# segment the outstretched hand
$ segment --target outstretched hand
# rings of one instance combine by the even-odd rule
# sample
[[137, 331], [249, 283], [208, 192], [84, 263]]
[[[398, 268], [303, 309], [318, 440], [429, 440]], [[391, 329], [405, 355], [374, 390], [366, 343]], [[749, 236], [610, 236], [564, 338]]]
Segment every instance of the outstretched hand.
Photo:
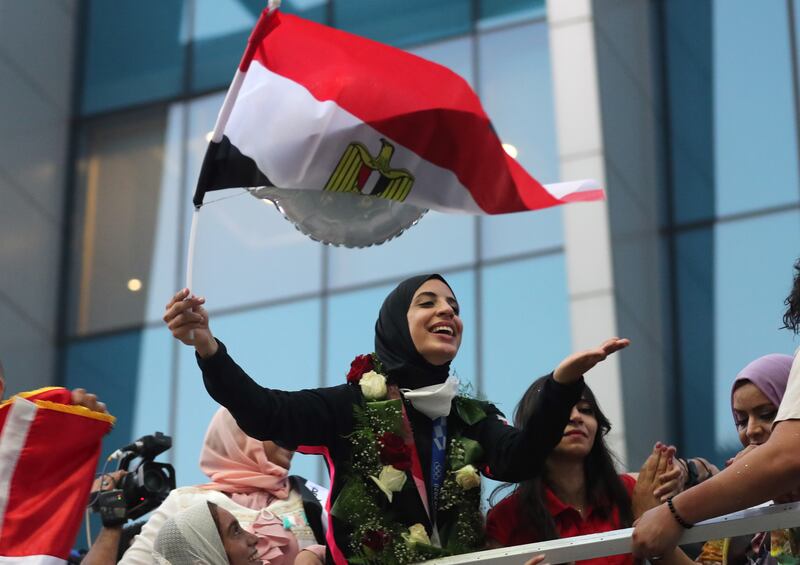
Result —
[[562, 384], [570, 384], [576, 382], [588, 371], [600, 362], [604, 360], [610, 355], [630, 345], [630, 339], [614, 337], [603, 342], [600, 346], [596, 348], [574, 353], [564, 359], [554, 371], [553, 376], [556, 381]]
[[205, 302], [204, 298], [191, 295], [189, 289], [184, 288], [173, 296], [166, 306], [166, 310], [163, 319], [173, 336], [185, 344], [194, 346], [201, 357], [209, 357], [215, 353], [218, 346], [210, 330], [208, 313], [203, 306]]

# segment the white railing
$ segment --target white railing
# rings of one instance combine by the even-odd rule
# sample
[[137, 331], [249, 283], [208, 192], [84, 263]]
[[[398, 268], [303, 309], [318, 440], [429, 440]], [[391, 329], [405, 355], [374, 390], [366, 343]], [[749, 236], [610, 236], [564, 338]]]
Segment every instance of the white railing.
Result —
[[[484, 551], [429, 561], [425, 565], [452, 565], [477, 562], [494, 565], [521, 565], [533, 555], [545, 554], [545, 562], [553, 565], [587, 559], [626, 553], [630, 553], [632, 528], [615, 531]], [[757, 507], [713, 519], [697, 524], [694, 528], [686, 530], [679, 543], [685, 544], [785, 528], [800, 527], [800, 503], [791, 503]]]

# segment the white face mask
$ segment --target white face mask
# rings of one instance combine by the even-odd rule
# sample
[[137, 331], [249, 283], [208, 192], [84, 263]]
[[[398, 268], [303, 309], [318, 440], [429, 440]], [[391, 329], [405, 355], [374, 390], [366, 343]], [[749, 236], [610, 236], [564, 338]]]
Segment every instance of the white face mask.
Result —
[[432, 419], [449, 415], [452, 401], [456, 395], [458, 390], [459, 381], [457, 377], [451, 376], [444, 383], [428, 386], [413, 390], [407, 389], [401, 389], [405, 398], [409, 400], [414, 408]]

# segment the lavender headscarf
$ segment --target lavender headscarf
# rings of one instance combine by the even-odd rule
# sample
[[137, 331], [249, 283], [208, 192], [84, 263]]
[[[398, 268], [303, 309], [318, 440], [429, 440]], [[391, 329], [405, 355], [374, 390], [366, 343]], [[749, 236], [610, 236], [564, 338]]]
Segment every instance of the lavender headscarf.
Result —
[[744, 382], [749, 382], [756, 386], [777, 409], [780, 404], [786, 389], [793, 358], [792, 356], [783, 354], [769, 354], [754, 360], [740, 371], [733, 383], [731, 393], [731, 406], [733, 406], [733, 394]]

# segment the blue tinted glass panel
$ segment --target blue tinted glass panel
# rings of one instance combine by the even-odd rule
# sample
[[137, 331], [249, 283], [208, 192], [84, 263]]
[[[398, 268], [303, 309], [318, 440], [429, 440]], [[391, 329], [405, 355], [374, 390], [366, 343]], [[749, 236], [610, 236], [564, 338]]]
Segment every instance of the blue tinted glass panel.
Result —
[[469, 0], [442, 0], [435, 2], [424, 0], [411, 0], [404, 2], [389, 0], [343, 0], [334, 3], [334, 16], [333, 25], [338, 28], [391, 45], [404, 46], [416, 43], [422, 43], [464, 33], [470, 31], [471, 9]]
[[[194, 290], [208, 299], [208, 308], [216, 310], [316, 292], [320, 289], [322, 245], [301, 234], [291, 223], [284, 219], [273, 205], [257, 199], [239, 188], [209, 194], [200, 213], [194, 264]], [[192, 210], [191, 200], [207, 144], [206, 136], [213, 126], [224, 95], [220, 94], [202, 98], [192, 102], [190, 109], [187, 166], [187, 180], [182, 201], [184, 217], [183, 250], [187, 252]]]
[[329, 283], [332, 288], [337, 288], [390, 278], [400, 279], [413, 274], [437, 271], [470, 264], [475, 261], [475, 220], [472, 216], [436, 213], [431, 210], [415, 225], [399, 237], [384, 244], [363, 249], [330, 248], [330, 274]]
[[502, 22], [520, 18], [536, 16], [543, 16], [545, 13], [545, 4], [544, 0], [505, 0], [501, 3], [496, 0], [479, 0], [479, 18], [487, 23]]
[[177, 288], [176, 271], [178, 257], [176, 220], [179, 216], [183, 107], [176, 106], [116, 115], [94, 121], [81, 132], [82, 154], [77, 164], [77, 195], [75, 208], [70, 287], [70, 331], [82, 334], [135, 325], [148, 321], [160, 321], [166, 300]]
[[517, 403], [527, 388], [535, 379], [552, 371], [561, 359], [569, 354], [571, 340], [565, 264], [563, 253], [484, 269], [482, 298], [483, 308], [482, 347], [484, 362], [484, 394], [498, 406], [510, 420]]
[[472, 57], [472, 52], [473, 40], [471, 36], [467, 36], [420, 46], [408, 49], [408, 51], [426, 59], [435, 62], [448, 68], [463, 78], [474, 88], [474, 83]]
[[754, 4], [745, 0], [727, 0], [714, 2], [714, 95], [716, 192], [717, 216], [799, 201], [796, 123], [792, 84], [791, 56], [785, 3]]
[[[145, 410], [157, 416], [148, 426], [159, 426], [145, 432], [150, 434], [157, 429], [169, 434], [165, 424], [168, 411], [170, 377], [169, 373], [170, 361], [169, 350], [154, 343], [155, 333], [146, 337], [139, 331], [73, 342], [68, 346], [64, 367], [64, 386], [70, 389], [82, 388], [97, 395], [106, 405], [117, 421], [110, 433], [104, 438], [99, 468], [112, 451], [131, 442], [146, 427], [138, 417], [143, 414], [142, 407], [147, 403], [153, 405]], [[140, 378], [152, 386], [143, 397], [138, 395], [141, 391]]]
[[[170, 415], [172, 411], [172, 402], [171, 398], [173, 374], [174, 339], [166, 328], [160, 327], [142, 329], [139, 344], [139, 352], [137, 366], [137, 377], [135, 381], [135, 400], [131, 422], [131, 437], [136, 438], [159, 431], [170, 435]], [[164, 457], [171, 461], [173, 456], [169, 451]]]
[[[559, 165], [554, 118], [554, 107], [547, 27], [544, 21], [500, 31], [482, 33], [479, 37], [480, 84], [482, 101], [502, 142], [513, 145], [518, 153], [517, 159], [536, 179], [543, 183], [559, 181]], [[563, 245], [562, 212], [558, 207], [540, 211], [488, 217], [482, 218], [482, 248], [485, 259]]]
[[800, 213], [786, 212], [747, 220], [718, 224], [713, 230], [693, 230], [678, 237], [678, 282], [681, 334], [683, 416], [687, 452], [716, 454], [718, 464], [740, 448], [730, 410], [730, 386], [737, 373], [749, 362], [768, 353], [792, 354], [797, 344], [790, 331], [780, 330], [785, 298], [792, 280], [792, 265], [797, 256], [797, 242], [800, 237]]
[[[335, 294], [331, 296], [328, 302], [328, 330], [326, 386], [333, 386], [343, 383], [351, 362], [358, 355], [374, 351], [374, 328], [380, 307], [384, 299], [396, 285], [392, 284], [363, 290]], [[452, 370], [465, 383], [474, 383], [475, 373], [475, 356], [476, 341], [475, 320], [474, 271], [450, 275], [443, 273], [459, 302], [464, 329], [462, 344], [458, 355], [451, 365]]]
[[669, 100], [670, 135], [665, 140], [669, 147], [669, 164], [673, 177], [670, 196], [673, 200], [674, 217], [678, 221], [690, 221], [714, 216], [715, 206], [714, 171], [714, 115], [713, 52], [713, 2], [664, 2], [664, 17], [670, 22], [665, 27], [665, 56], [669, 63], [665, 68], [667, 96]]
[[[483, 269], [482, 312], [483, 394], [501, 409], [511, 423], [515, 407], [531, 383], [539, 377], [549, 373], [570, 351], [571, 341], [565, 263], [563, 254], [531, 259]], [[494, 481], [484, 480], [484, 502], [498, 484]]]
[[182, 92], [185, 45], [187, 41], [184, 18], [185, 3], [181, 1], [142, 0], [135, 2], [113, 2], [94, 0], [88, 2], [84, 24], [85, 46], [83, 61], [83, 82], [81, 106], [82, 113], [87, 114], [175, 96]]
[[[211, 324], [215, 335], [225, 343], [231, 356], [260, 385], [283, 390], [295, 390], [318, 387], [320, 380], [319, 354], [320, 326], [320, 300], [310, 300], [270, 308], [252, 309], [244, 313], [212, 317]], [[181, 346], [179, 362], [179, 380], [177, 400], [177, 423], [175, 449], [176, 467], [180, 469], [177, 480], [181, 486], [207, 482], [197, 463], [208, 422], [218, 406], [205, 391], [201, 373], [196, 363], [193, 349]], [[319, 482], [320, 459], [316, 456], [294, 455], [291, 472]]]
[[677, 322], [679, 326], [677, 336], [680, 353], [680, 378], [681, 412], [675, 415], [683, 431], [683, 448], [686, 453], [705, 453], [708, 458], [715, 452], [713, 422], [714, 356], [715, 332], [714, 298], [714, 233], [712, 229], [691, 230], [678, 236], [676, 243], [676, 262], [674, 274], [677, 286]]
[[380, 307], [384, 299], [395, 286], [391, 284], [362, 290], [331, 295], [328, 301], [327, 336], [327, 363], [325, 379], [325, 386], [335, 386], [344, 382], [352, 360], [358, 355], [374, 351], [374, 329]]
[[[262, 0], [195, 0], [192, 53], [192, 89], [196, 92], [227, 86], [233, 76], [245, 48], [250, 32], [266, 3]], [[324, 23], [327, 8], [325, 0], [310, 0], [288, 1], [284, 0], [281, 4], [281, 11], [298, 15], [305, 18]]]

